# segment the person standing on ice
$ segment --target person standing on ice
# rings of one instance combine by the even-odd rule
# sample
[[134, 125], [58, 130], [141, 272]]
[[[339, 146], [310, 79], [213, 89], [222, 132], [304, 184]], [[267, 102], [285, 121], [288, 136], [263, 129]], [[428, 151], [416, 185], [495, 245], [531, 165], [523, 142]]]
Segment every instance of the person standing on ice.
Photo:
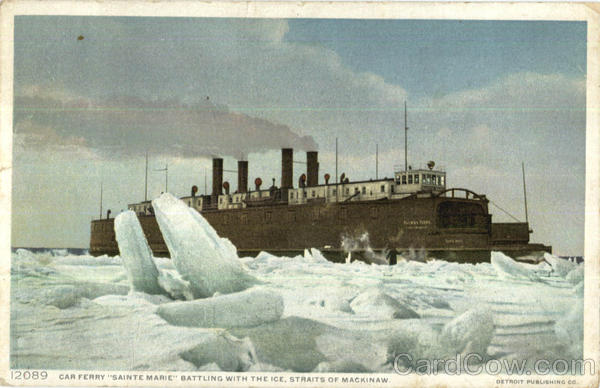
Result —
[[393, 247], [388, 251], [387, 256], [388, 261], [389, 265], [396, 265], [397, 263], [397, 257], [398, 253], [395, 247], [391, 246]]

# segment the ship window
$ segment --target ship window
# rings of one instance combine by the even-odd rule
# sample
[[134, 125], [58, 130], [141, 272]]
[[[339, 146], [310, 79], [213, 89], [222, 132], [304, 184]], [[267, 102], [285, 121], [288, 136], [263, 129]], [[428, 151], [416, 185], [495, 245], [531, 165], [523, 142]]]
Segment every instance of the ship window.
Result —
[[445, 176], [441, 176], [440, 179], [441, 177], [441, 185], [444, 186], [445, 184]]
[[366, 194], [366, 187], [363, 186], [362, 189], [362, 193], [363, 195]]
[[471, 203], [449, 202], [442, 202], [438, 207], [437, 214], [439, 227], [444, 228], [467, 228], [476, 226], [477, 223], [481, 223], [486, 219], [484, 210], [482, 206], [478, 204]]
[[346, 188], [346, 195], [349, 195], [349, 188]]
[[223, 204], [222, 203], [222, 198], [219, 198], [219, 203]]
[[336, 189], [333, 189], [332, 191], [332, 195], [336, 195], [337, 193]]
[[312, 190], [311, 192], [311, 196], [314, 197], [316, 196], [315, 190]]
[[410, 174], [408, 176], [408, 184], [412, 184], [413, 182], [413, 176], [414, 175]]
[[380, 189], [382, 194], [383, 193], [385, 192], [385, 185], [381, 185]]
[[417, 184], [419, 183], [419, 174], [415, 174], [414, 177], [414, 183]]
[[407, 183], [406, 176], [407, 175], [402, 175], [401, 182], [402, 184], [406, 184]]
[[306, 198], [307, 196], [307, 192], [303, 190], [303, 197]]

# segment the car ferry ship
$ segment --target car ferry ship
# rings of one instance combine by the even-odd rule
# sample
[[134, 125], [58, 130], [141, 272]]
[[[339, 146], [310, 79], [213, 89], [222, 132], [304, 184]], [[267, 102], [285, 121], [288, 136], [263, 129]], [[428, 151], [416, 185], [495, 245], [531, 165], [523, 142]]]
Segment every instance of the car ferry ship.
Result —
[[[446, 172], [436, 168], [433, 161], [424, 168], [413, 169], [409, 166], [395, 172], [392, 178], [352, 181], [342, 173], [333, 183], [329, 174], [324, 174], [324, 182], [319, 182], [319, 164], [317, 151], [306, 152], [306, 172], [301, 175], [296, 186], [293, 185], [294, 151], [290, 148], [282, 149], [281, 187], [276, 187], [274, 178], [271, 186], [263, 188], [262, 178], [256, 178], [254, 190], [248, 189], [248, 161], [240, 160], [237, 164], [237, 189], [232, 192], [229, 182], [223, 182], [223, 158], [213, 158], [212, 193], [199, 196], [197, 186], [192, 186], [190, 195], [181, 198], [188, 206], [197, 210], [215, 229], [220, 236], [228, 238], [237, 247], [239, 256], [255, 255], [264, 250], [277, 255], [295, 255], [309, 248], [317, 248], [331, 261], [345, 261], [349, 253], [342, 246], [343, 238], [358, 238], [368, 232], [370, 245], [368, 250], [359, 249], [351, 253], [355, 259], [370, 259], [365, 254], [382, 252], [394, 248], [402, 255], [412, 251], [425, 251], [427, 256], [461, 262], [478, 262], [489, 261], [491, 251], [500, 251], [514, 258], [535, 261], [551, 250], [549, 245], [529, 243], [531, 230], [528, 222], [494, 223], [489, 210], [489, 200], [485, 195], [463, 188], [447, 188]], [[91, 224], [90, 254], [95, 255], [118, 255], [118, 248], [114, 232], [114, 221], [109, 211], [106, 218], [93, 220]], [[169, 253], [157, 224], [150, 200], [128, 205], [137, 215], [154, 255], [166, 257]]]

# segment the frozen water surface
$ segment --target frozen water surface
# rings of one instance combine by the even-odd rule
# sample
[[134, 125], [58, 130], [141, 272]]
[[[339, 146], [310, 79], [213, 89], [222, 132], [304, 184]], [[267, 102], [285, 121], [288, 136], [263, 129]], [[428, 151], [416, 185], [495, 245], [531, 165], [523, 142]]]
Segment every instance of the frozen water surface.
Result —
[[132, 219], [120, 222], [119, 241], [131, 247], [122, 251], [123, 257], [95, 257], [58, 252], [34, 253], [22, 249], [12, 254], [11, 363], [12, 368], [146, 370], [193, 370], [335, 372], [393, 372], [393, 357], [404, 352], [416, 358], [455, 358], [456, 354], [477, 353], [486, 359], [528, 359], [530, 368], [537, 359], [582, 358], [583, 266], [547, 254], [544, 263], [535, 265], [519, 263], [500, 253], [494, 253], [491, 263], [472, 265], [433, 260], [427, 262], [401, 261], [395, 266], [327, 262], [314, 247], [295, 257], [278, 257], [262, 251], [256, 258], [238, 258], [230, 241], [220, 238], [200, 215], [167, 195], [153, 202], [173, 260], [149, 257]]

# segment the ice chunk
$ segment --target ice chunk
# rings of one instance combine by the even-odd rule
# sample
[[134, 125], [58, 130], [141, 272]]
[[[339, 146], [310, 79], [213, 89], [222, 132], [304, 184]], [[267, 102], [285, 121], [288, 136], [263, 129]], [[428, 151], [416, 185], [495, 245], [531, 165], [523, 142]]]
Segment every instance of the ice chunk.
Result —
[[315, 338], [315, 342], [319, 351], [330, 361], [329, 366], [331, 371], [360, 373], [361, 372], [371, 372], [380, 371], [387, 360], [387, 345], [374, 340], [373, 336], [368, 333], [362, 333], [358, 331], [333, 331], [335, 332], [326, 333]]
[[329, 361], [319, 350], [316, 343], [316, 337], [334, 331], [339, 331], [330, 326], [313, 320], [293, 316], [262, 325], [250, 328], [235, 328], [230, 330], [237, 338], [249, 337], [255, 347], [257, 356], [261, 363], [266, 363], [287, 370], [292, 370], [298, 372], [312, 372], [320, 362]]
[[325, 308], [330, 311], [338, 311], [353, 314], [354, 312], [351, 307], [347, 297], [335, 292], [335, 289], [330, 292], [326, 293], [315, 299], [310, 300], [307, 304], [313, 305], [317, 305], [321, 307]]
[[350, 306], [355, 313], [362, 314], [367, 314], [373, 318], [394, 319], [402, 319], [419, 318], [419, 315], [415, 311], [399, 302], [399, 301], [377, 289], [370, 289], [358, 295], [358, 296], [351, 301]]
[[574, 288], [574, 293], [580, 296], [583, 296], [584, 294], [584, 282], [582, 279]]
[[230, 293], [243, 290], [257, 283], [257, 280], [246, 272], [235, 253], [235, 247], [227, 240], [221, 239], [207, 221], [198, 213], [170, 194], [166, 193], [152, 201], [157, 221], [166, 244], [171, 254], [174, 266], [181, 275], [183, 279], [189, 282], [193, 294], [196, 298], [212, 296], [215, 292]]
[[80, 297], [77, 292], [76, 287], [71, 285], [66, 285], [62, 286], [59, 286], [48, 288], [44, 294], [40, 295], [40, 299], [36, 301], [41, 303], [54, 306], [60, 309], [68, 308], [74, 305], [79, 301]]
[[54, 306], [60, 309], [65, 309], [76, 305], [82, 298], [91, 299], [106, 295], [126, 295], [129, 290], [126, 286], [117, 284], [107, 283], [81, 282], [74, 285], [60, 285], [49, 287], [40, 292], [35, 292], [29, 296], [30, 302]]
[[144, 292], [150, 294], [160, 294], [164, 293], [157, 280], [159, 273], [152, 256], [152, 252], [148, 244], [136, 214], [133, 211], [129, 210], [118, 215], [114, 220], [115, 236], [118, 244], [121, 257], [131, 285], [134, 290]]
[[252, 344], [248, 338], [241, 340], [225, 332], [215, 336], [207, 337], [199, 344], [193, 348], [182, 353], [181, 357], [185, 360], [192, 363], [199, 368], [206, 366], [203, 370], [215, 370], [209, 364], [217, 364], [219, 370], [241, 372], [247, 370], [256, 363], [256, 355]]
[[583, 300], [579, 299], [568, 313], [561, 319], [556, 322], [554, 330], [557, 338], [559, 341], [567, 350], [564, 356], [573, 359], [580, 359], [583, 355], [583, 331], [584, 327], [583, 322], [583, 318], [584, 314], [583, 309]]
[[562, 277], [566, 277], [570, 271], [576, 269], [578, 265], [568, 260], [562, 259], [556, 256], [550, 254], [546, 252], [544, 255], [544, 259], [547, 263], [551, 265], [554, 273], [558, 276]]
[[157, 311], [158, 315], [171, 324], [179, 326], [202, 327], [206, 328], [213, 327], [220, 327], [225, 328], [254, 326], [279, 319], [283, 312], [284, 306], [282, 297], [276, 293], [258, 288], [254, 288], [246, 291], [188, 302], [175, 302], [161, 305]]
[[120, 257], [111, 257], [104, 255], [99, 257], [87, 256], [75, 256], [55, 257], [52, 263], [64, 265], [95, 266], [103, 266], [118, 265], [122, 265], [122, 261]]
[[112, 283], [92, 282], [80, 282], [75, 285], [77, 295], [89, 299], [93, 299], [101, 296], [108, 295], [125, 295], [129, 292], [129, 288], [125, 285], [116, 284]]
[[566, 279], [570, 284], [576, 285], [582, 281], [584, 280], [584, 268], [582, 265], [572, 270], [567, 274]]
[[318, 249], [312, 248], [311, 247], [310, 251], [307, 249], [304, 250], [304, 257], [305, 261], [313, 263], [329, 263], [329, 262]]
[[186, 208], [191, 216], [196, 222], [203, 230], [207, 238], [212, 242], [219, 253], [224, 257], [230, 258], [234, 258], [238, 259], [237, 249], [229, 239], [220, 237], [212, 226], [207, 222], [205, 218], [201, 216], [198, 212], [193, 209], [188, 207], [181, 201], [179, 201], [180, 206], [182, 203]]
[[500, 252], [493, 251], [491, 254], [491, 262], [500, 277], [504, 277], [521, 278], [532, 280], [537, 280], [538, 278], [534, 271], [526, 267]]
[[176, 270], [172, 269], [159, 269], [158, 284], [174, 299], [192, 300], [194, 297], [191, 290], [189, 282], [182, 279], [180, 274]]
[[[443, 349], [439, 343], [438, 333], [427, 323], [421, 320], [403, 320], [401, 321], [393, 321], [398, 323], [390, 330], [385, 333], [385, 341], [387, 344], [387, 361], [393, 363], [397, 356], [403, 354], [410, 354], [413, 362], [419, 359], [431, 359], [435, 358], [440, 359], [448, 355], [447, 349]], [[415, 366], [405, 358], [401, 358], [397, 360], [401, 362], [406, 366]]]
[[494, 325], [492, 313], [486, 309], [473, 309], [467, 311], [446, 324], [443, 329], [440, 335], [440, 342], [458, 353], [466, 351], [477, 354], [484, 358], [487, 354], [487, 349], [493, 336], [494, 330]]

